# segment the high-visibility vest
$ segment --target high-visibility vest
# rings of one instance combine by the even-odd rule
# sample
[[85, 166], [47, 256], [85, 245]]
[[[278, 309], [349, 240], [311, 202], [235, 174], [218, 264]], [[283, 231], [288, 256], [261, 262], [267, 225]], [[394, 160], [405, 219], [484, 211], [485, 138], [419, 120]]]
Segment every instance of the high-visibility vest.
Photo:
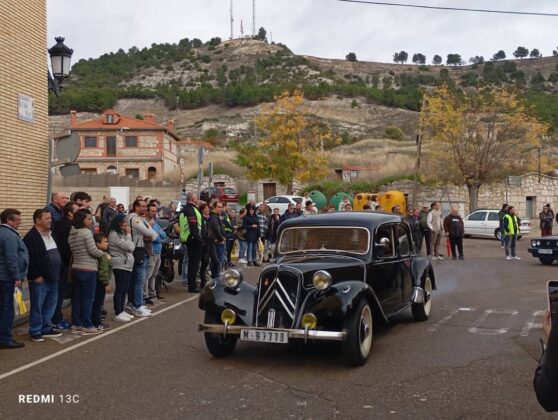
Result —
[[[513, 236], [514, 235], [519, 233], [519, 226], [517, 220], [517, 216], [515, 215], [506, 214], [504, 217], [508, 222], [507, 225], [507, 229], [505, 229], [505, 235]], [[515, 226], [517, 226], [517, 231], [515, 230]]]
[[[183, 211], [179, 217], [180, 237], [180, 241], [183, 243], [187, 242], [190, 235], [189, 223]], [[200, 211], [194, 205], [194, 211], [196, 215], [197, 222], [198, 228], [201, 234], [202, 222], [202, 215]]]
[[229, 233], [234, 231], [233, 230], [230, 226], [232, 226], [232, 224], [229, 216], [228, 213], [225, 212], [224, 219], [228, 222], [228, 226], [224, 224], [223, 225], [225, 232]]

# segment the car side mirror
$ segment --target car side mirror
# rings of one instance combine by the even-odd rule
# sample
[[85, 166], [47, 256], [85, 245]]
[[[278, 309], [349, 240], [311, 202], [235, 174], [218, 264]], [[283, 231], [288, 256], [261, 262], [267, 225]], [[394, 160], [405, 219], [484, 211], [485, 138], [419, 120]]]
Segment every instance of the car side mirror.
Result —
[[391, 243], [390, 239], [386, 237], [382, 237], [379, 242], [380, 243], [375, 243], [375, 247], [385, 249], [390, 247]]

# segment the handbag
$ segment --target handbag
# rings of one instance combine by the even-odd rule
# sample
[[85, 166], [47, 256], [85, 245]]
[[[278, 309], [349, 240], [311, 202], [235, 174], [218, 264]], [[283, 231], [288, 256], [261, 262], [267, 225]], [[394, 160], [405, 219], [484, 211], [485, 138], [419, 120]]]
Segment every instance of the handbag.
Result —
[[23, 295], [21, 289], [17, 286], [14, 290], [14, 305], [15, 313], [18, 315], [25, 315], [27, 312], [27, 308], [25, 303], [23, 299]]
[[147, 255], [146, 250], [144, 247], [136, 247], [133, 252], [133, 256], [136, 263], [139, 264], [143, 264]]

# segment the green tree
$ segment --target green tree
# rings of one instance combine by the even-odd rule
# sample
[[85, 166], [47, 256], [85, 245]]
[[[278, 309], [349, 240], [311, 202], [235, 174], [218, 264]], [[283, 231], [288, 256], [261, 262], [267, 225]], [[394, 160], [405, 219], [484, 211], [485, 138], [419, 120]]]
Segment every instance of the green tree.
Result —
[[201, 48], [203, 46], [203, 42], [199, 39], [198, 38], [194, 38], [191, 42], [192, 47], [195, 48]]
[[421, 53], [415, 53], [412, 58], [412, 62], [416, 64], [423, 65], [425, 64], [426, 60], [426, 56]]
[[475, 56], [470, 58], [469, 61], [471, 64], [475, 64], [479, 65], [484, 63], [485, 61], [483, 56]]
[[215, 37], [210, 39], [209, 44], [211, 46], [218, 46], [222, 41], [220, 37]]
[[542, 57], [542, 55], [539, 51], [539, 50], [535, 48], [536, 49], [532, 49], [529, 55], [532, 58], [538, 58]]
[[449, 65], [458, 66], [456, 65], [461, 65], [462, 61], [461, 55], [457, 54], [448, 54], [447, 57], [446, 64]]
[[503, 50], [499, 50], [498, 52], [493, 55], [492, 60], [492, 61], [496, 61], [503, 60], [506, 58], [506, 55], [504, 51]]
[[305, 111], [302, 93], [298, 92], [291, 94], [285, 92], [276, 98], [275, 103], [267, 107], [256, 118], [256, 124], [260, 131], [260, 137], [255, 144], [244, 143], [235, 145], [238, 153], [235, 163], [246, 169], [247, 177], [255, 180], [263, 178], [276, 179], [282, 184], [287, 186], [287, 194], [292, 194], [294, 180], [304, 181], [323, 179], [327, 174], [327, 161], [325, 155], [319, 151], [322, 142], [329, 140], [332, 136], [329, 126], [325, 129], [315, 126]]
[[440, 86], [431, 94], [426, 94], [420, 118], [427, 131], [427, 137], [431, 145], [426, 167], [436, 178], [466, 186], [468, 188], [470, 212], [477, 208], [479, 190], [481, 186], [500, 179], [504, 176], [530, 169], [533, 162], [528, 151], [541, 146], [541, 139], [548, 129], [547, 125], [530, 116], [521, 101], [513, 94], [503, 89], [495, 89], [458, 91], [447, 86]]
[[433, 64], [437, 66], [441, 64], [442, 62], [442, 57], [439, 55], [434, 55], [432, 62]]
[[267, 32], [264, 27], [260, 27], [258, 31], [258, 32], [254, 38], [254, 39], [262, 41], [267, 42]]
[[395, 63], [399, 63], [401, 64], [405, 63], [408, 59], [408, 53], [404, 51], [400, 51], [399, 53], [394, 53], [393, 60]]
[[513, 52], [514, 57], [522, 59], [528, 56], [529, 52], [529, 51], [527, 48], [520, 46]]
[[356, 62], [357, 60], [356, 54], [354, 52], [350, 52], [350, 53], [346, 55], [346, 60], [350, 61], [351, 62]]

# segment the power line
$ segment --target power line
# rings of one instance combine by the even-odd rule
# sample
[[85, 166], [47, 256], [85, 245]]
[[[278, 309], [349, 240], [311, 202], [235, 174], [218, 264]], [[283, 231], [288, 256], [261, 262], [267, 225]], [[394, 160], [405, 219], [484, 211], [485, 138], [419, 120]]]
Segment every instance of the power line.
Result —
[[557, 13], [526, 12], [516, 11], [495, 10], [485, 9], [460, 8], [452, 7], [433, 6], [409, 4], [394, 3], [362, 0], [336, 0], [341, 2], [356, 3], [375, 5], [388, 6], [404, 7], [426, 9], [473, 12], [502, 14], [523, 15], [553, 17], [558, 17]]

